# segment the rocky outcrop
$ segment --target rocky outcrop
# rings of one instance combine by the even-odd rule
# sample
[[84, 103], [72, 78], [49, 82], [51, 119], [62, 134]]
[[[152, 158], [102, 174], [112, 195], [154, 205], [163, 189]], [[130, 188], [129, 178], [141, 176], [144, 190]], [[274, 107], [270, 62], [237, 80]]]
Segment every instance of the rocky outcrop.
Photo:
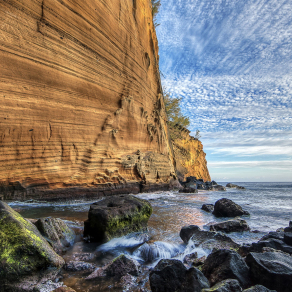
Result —
[[217, 217], [233, 217], [245, 215], [250, 215], [247, 211], [243, 210], [242, 207], [231, 200], [229, 199], [223, 198], [215, 202], [213, 214], [214, 215]]
[[0, 201], [0, 283], [1, 291], [32, 291], [34, 287], [48, 280], [55, 278], [59, 270], [64, 264], [64, 260], [59, 256], [55, 252], [33, 224], [24, 218], [5, 203]]
[[212, 231], [222, 231], [227, 233], [234, 232], [238, 232], [249, 231], [250, 229], [246, 221], [240, 218], [237, 218], [213, 224], [209, 224], [211, 232]]
[[173, 148], [176, 164], [176, 170], [177, 175], [182, 182], [189, 176], [194, 176], [199, 179], [203, 179], [205, 181], [212, 181], [207, 167], [207, 162], [205, 158], [206, 154], [203, 150], [203, 146], [201, 142], [197, 139], [191, 136], [190, 135], [190, 131], [178, 125], [170, 125], [170, 135], [173, 146]]
[[[1, 33], [0, 38], [0, 97], [1, 101], [0, 130], [0, 191], [6, 199], [42, 198], [46, 199], [71, 197], [76, 195], [86, 197], [135, 192], [168, 187], [169, 183], [175, 176], [172, 148], [170, 144], [162, 93], [158, 64], [158, 45], [152, 17], [151, 1], [147, 0], [135, 0], [131, 1], [117, 0], [102, 1], [84, 0], [81, 5], [78, 1], [34, 0], [13, 0], [0, 2]], [[187, 169], [191, 170], [204, 179], [209, 179], [201, 143], [195, 140], [190, 141], [191, 158], [187, 163]]]
[[84, 237], [88, 237], [90, 240], [98, 242], [104, 242], [108, 241], [114, 237], [118, 237], [133, 232], [135, 232], [147, 229], [147, 224], [152, 212], [151, 204], [147, 201], [130, 195], [122, 195], [118, 196], [111, 196], [91, 205], [88, 216], [88, 220], [84, 222]]

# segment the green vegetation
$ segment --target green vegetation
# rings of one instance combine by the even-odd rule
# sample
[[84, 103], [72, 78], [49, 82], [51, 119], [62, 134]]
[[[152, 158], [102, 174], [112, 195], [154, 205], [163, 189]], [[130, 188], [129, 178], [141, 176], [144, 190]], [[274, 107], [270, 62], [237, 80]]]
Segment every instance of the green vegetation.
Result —
[[181, 98], [176, 98], [172, 97], [171, 98], [169, 93], [165, 93], [164, 96], [164, 100], [166, 112], [169, 122], [173, 125], [178, 124], [186, 128], [190, 125], [190, 121], [188, 117], [182, 115], [180, 105]]
[[159, 25], [156, 21], [156, 17], [159, 11], [159, 9], [161, 5], [161, 1], [159, 0], [151, 0], [152, 6], [152, 13], [154, 22], [154, 26], [156, 27], [160, 25], [160, 23]]

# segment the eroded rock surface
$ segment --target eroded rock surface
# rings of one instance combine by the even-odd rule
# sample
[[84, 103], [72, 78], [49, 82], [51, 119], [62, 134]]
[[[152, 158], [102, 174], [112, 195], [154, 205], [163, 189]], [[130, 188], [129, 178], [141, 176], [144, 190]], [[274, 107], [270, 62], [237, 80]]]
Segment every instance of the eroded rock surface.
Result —
[[136, 232], [146, 230], [149, 217], [152, 213], [152, 207], [148, 201], [129, 195], [121, 195], [117, 196], [111, 196], [91, 205], [88, 216], [88, 220], [84, 222], [84, 236], [90, 238], [90, 240], [98, 242], [104, 242], [108, 241], [114, 237], [118, 237], [132, 232]]
[[4, 289], [4, 291], [30, 291], [39, 284], [51, 279], [54, 279], [59, 270], [64, 264], [64, 260], [59, 256], [55, 252], [33, 224], [24, 218], [5, 203], [0, 200], [0, 261], [1, 265], [0, 272], [0, 287]]
[[106, 1], [84, 0], [81, 6], [77, 1], [33, 0], [24, 1], [0, 1], [1, 32], [0, 37], [0, 89], [1, 93], [0, 154], [0, 192], [4, 193], [5, 199], [44, 198], [43, 199], [100, 196], [114, 194], [139, 192], [141, 184], [147, 189], [158, 188], [166, 188], [175, 176], [172, 147], [169, 143], [167, 121], [164, 108], [158, 63], [158, 44], [152, 17], [151, 1], [147, 0], [126, 1], [122, 0], [110, 0]]

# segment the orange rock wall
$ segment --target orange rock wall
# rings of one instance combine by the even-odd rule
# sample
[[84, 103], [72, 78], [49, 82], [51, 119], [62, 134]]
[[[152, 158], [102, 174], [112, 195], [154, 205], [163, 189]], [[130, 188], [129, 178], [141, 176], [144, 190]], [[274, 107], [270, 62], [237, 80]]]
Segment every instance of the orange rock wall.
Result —
[[173, 145], [173, 149], [175, 157], [177, 175], [180, 180], [185, 180], [189, 176], [194, 176], [198, 179], [202, 179], [205, 181], [212, 181], [207, 167], [206, 155], [203, 150], [203, 146], [200, 140], [196, 139], [189, 135], [190, 131], [182, 127], [178, 126], [170, 126], [170, 132], [171, 140]]
[[0, 5], [0, 98], [1, 102], [0, 123], [0, 190], [7, 199], [20, 198], [58, 197], [60, 193], [55, 190], [63, 190], [62, 196], [70, 196], [72, 190], [89, 189], [132, 191], [131, 184], [137, 188], [137, 183], [163, 185], [168, 184], [174, 176], [172, 151], [169, 142], [163, 102], [161, 98], [161, 87], [158, 66], [158, 45], [152, 18], [151, 0], [1, 0]]

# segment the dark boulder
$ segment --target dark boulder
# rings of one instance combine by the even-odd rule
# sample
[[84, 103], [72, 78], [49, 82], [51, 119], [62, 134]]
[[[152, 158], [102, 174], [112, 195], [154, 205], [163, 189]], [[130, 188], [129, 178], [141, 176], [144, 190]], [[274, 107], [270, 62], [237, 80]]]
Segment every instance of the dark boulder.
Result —
[[292, 246], [292, 227], [290, 226], [291, 224], [291, 220], [289, 223], [289, 227], [286, 227], [284, 230], [284, 242], [287, 244]]
[[194, 188], [188, 187], [184, 187], [184, 188], [179, 190], [179, 193], [198, 193], [198, 190]]
[[213, 186], [217, 185], [217, 182], [213, 180], [211, 183]]
[[114, 277], [118, 279], [128, 274], [135, 276], [139, 275], [141, 271], [141, 267], [139, 263], [136, 261], [123, 254], [122, 254], [103, 267], [97, 269], [91, 274], [86, 278], [86, 280], [90, 280], [105, 277]]
[[197, 267], [203, 265], [207, 257], [205, 256], [203, 256], [199, 258], [193, 260], [192, 265], [192, 266]]
[[74, 231], [70, 228], [68, 226], [64, 221], [58, 218], [53, 218], [50, 217], [46, 218], [41, 218], [39, 219], [34, 223], [43, 236], [44, 236], [51, 245], [56, 252], [61, 255], [64, 252], [71, 246], [73, 245], [75, 239], [75, 235]]
[[212, 186], [211, 190], [214, 191], [226, 191], [226, 188], [224, 186], [220, 185], [216, 185]]
[[197, 246], [211, 250], [215, 248], [216, 249], [234, 249], [239, 248], [239, 245], [236, 243], [229, 237], [225, 235], [220, 233], [201, 230], [198, 226], [194, 225], [190, 225], [192, 226], [186, 226], [181, 229], [180, 236], [182, 240], [186, 243], [190, 240]]
[[242, 292], [242, 289], [239, 283], [236, 279], [228, 279], [218, 283], [214, 286], [209, 289], [203, 289], [202, 292]]
[[214, 208], [214, 205], [212, 204], [203, 204], [201, 209], [207, 212], [211, 212], [209, 213], [213, 212]]
[[63, 259], [55, 252], [33, 224], [28, 220], [24, 219], [20, 214], [16, 212], [4, 202], [0, 201], [0, 287], [1, 291], [30, 291], [39, 284], [55, 278], [61, 267], [65, 264]]
[[256, 285], [247, 289], [243, 290], [243, 292], [278, 292], [274, 290], [271, 290], [261, 285]]
[[284, 253], [280, 252], [274, 252], [256, 253], [252, 252], [246, 256], [246, 262], [250, 268], [252, 280], [254, 281], [254, 283], [263, 285], [268, 288], [283, 292], [291, 292], [292, 282], [292, 257]]
[[159, 262], [151, 272], [149, 277], [150, 281], [151, 291], [154, 292], [200, 292], [204, 288], [210, 287], [208, 281], [201, 271], [195, 268], [188, 269], [178, 260], [168, 260], [164, 259], [159, 261]]
[[192, 265], [194, 261], [194, 260], [198, 259], [198, 254], [199, 253], [195, 252], [194, 253], [186, 255], [183, 260], [183, 262], [189, 265]]
[[245, 188], [241, 186], [236, 185], [236, 184], [229, 183], [225, 185], [227, 186], [225, 187], [229, 188], [233, 188], [240, 189], [244, 190]]
[[128, 234], [128, 233], [142, 231], [147, 229], [147, 222], [152, 213], [152, 207], [148, 201], [129, 195], [120, 195], [118, 196], [111, 196], [91, 205], [88, 216], [88, 220], [84, 222], [84, 236], [89, 237], [92, 241], [101, 242], [106, 242], [113, 238]]
[[81, 261], [71, 261], [67, 263], [66, 264], [64, 267], [65, 270], [70, 271], [74, 271], [72, 272], [79, 271], [90, 270], [92, 271], [97, 267], [93, 264]]
[[228, 233], [234, 232], [238, 232], [249, 231], [250, 229], [246, 221], [240, 218], [236, 218], [236, 219], [229, 220], [214, 224], [210, 225], [210, 230], [213, 231], [222, 231]]
[[209, 255], [204, 263], [202, 271], [209, 281], [211, 285], [215, 285], [221, 281], [228, 279], [237, 279], [243, 288], [250, 286], [249, 269], [245, 262], [237, 252], [229, 250], [222, 249], [214, 252]]
[[188, 225], [190, 226], [186, 226], [182, 227], [182, 228], [180, 232], [180, 236], [183, 241], [187, 244], [189, 240], [196, 231], [200, 230], [200, 227], [196, 225]]
[[245, 215], [249, 215], [249, 213], [248, 212], [243, 210], [242, 207], [237, 204], [231, 200], [230, 199], [222, 198], [215, 203], [213, 214], [217, 217], [235, 217]]

